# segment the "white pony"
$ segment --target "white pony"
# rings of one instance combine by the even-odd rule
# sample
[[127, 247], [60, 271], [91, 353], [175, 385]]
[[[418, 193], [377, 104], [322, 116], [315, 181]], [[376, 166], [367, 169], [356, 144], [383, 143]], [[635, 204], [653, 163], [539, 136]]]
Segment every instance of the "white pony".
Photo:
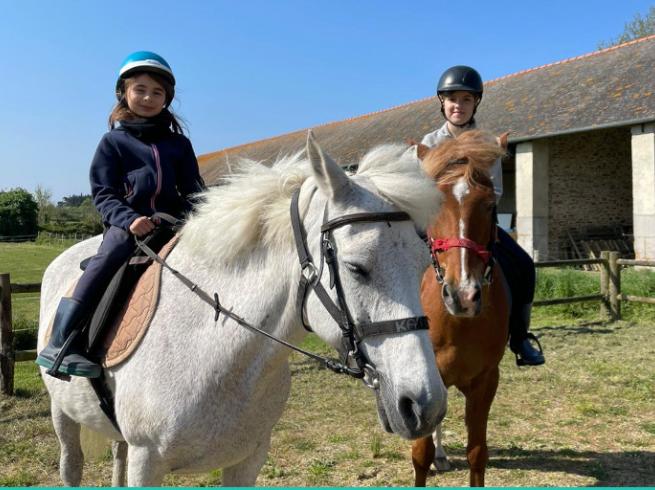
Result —
[[[81, 423], [115, 441], [113, 485], [123, 485], [127, 457], [127, 481], [130, 486], [158, 486], [167, 472], [200, 472], [222, 467], [224, 486], [252, 486], [267, 456], [272, 428], [282, 413], [290, 390], [289, 349], [247, 329], [222, 314], [216, 322], [213, 310], [170, 272], [163, 271], [159, 306], [137, 351], [121, 365], [105, 372], [113, 396], [120, 434], [101, 411], [88, 379], [74, 377], [70, 383], [42, 374], [50, 395], [53, 424], [61, 446], [60, 473], [65, 485], [80, 485], [83, 461], [79, 437]], [[286, 341], [299, 342], [305, 333], [297, 300], [301, 272], [289, 217], [290, 195], [300, 189], [299, 207], [309, 251], [318, 267], [321, 222], [355, 213], [406, 211], [420, 228], [427, 226], [442, 200], [432, 181], [424, 175], [414, 154], [399, 146], [387, 145], [373, 150], [361, 161], [357, 175], [350, 177], [320, 149], [309, 134], [306, 161], [297, 156], [282, 159], [271, 168], [248, 161], [221, 186], [208, 190], [203, 203], [182, 229], [180, 241], [166, 261], [206, 291], [219, 293], [222, 305], [257, 326]], [[353, 222], [332, 231], [344, 296], [354, 323], [381, 322], [423, 315], [419, 298], [419, 282], [430, 258], [411, 221]], [[357, 345], [380, 377], [376, 391], [380, 420], [386, 430], [408, 439], [428, 435], [445, 414], [447, 393], [436, 368], [427, 329], [367, 336]], [[38, 349], [43, 349], [45, 332], [60, 299], [79, 274], [78, 262], [96, 251], [101, 237], [92, 238], [67, 250], [49, 266], [43, 278]], [[311, 291], [304, 302], [304, 316], [320, 337], [340, 350], [343, 332]], [[319, 280], [334, 301], [327, 272]]]

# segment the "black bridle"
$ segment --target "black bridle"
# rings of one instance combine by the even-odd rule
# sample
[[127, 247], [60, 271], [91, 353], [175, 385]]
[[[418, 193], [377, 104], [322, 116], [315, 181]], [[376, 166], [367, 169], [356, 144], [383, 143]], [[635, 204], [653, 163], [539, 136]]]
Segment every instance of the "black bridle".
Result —
[[[366, 222], [378, 222], [405, 221], [412, 220], [406, 212], [359, 213], [346, 215], [327, 221], [327, 203], [324, 212], [324, 221], [321, 227], [320, 250], [321, 255], [318, 270], [312, 259], [306, 243], [304, 227], [300, 217], [298, 204], [300, 191], [293, 193], [291, 204], [291, 221], [299, 260], [301, 267], [301, 275], [297, 300], [302, 322], [306, 329], [311, 330], [306, 324], [304, 317], [304, 306], [310, 287], [314, 291], [325, 308], [338, 325], [342, 332], [341, 354], [345, 373], [357, 378], [363, 378], [368, 386], [375, 389], [379, 386], [378, 374], [373, 364], [367, 359], [359, 348], [359, 344], [364, 338], [375, 335], [401, 333], [417, 330], [428, 329], [427, 317], [423, 316], [375, 322], [355, 323], [348, 308], [340, 278], [332, 232], [337, 228], [350, 224]], [[336, 290], [337, 305], [320, 282], [324, 265], [327, 264], [330, 275], [329, 287]], [[357, 367], [352, 367], [352, 359]]]

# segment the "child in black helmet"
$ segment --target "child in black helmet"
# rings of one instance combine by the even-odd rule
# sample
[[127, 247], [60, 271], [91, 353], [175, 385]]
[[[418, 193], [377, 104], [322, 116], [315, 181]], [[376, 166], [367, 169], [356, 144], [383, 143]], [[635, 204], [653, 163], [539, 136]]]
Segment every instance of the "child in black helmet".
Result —
[[[175, 79], [169, 64], [160, 56], [152, 52], [140, 51], [129, 55], [121, 67], [116, 86], [117, 103], [109, 118], [110, 131], [101, 139], [91, 165], [90, 177], [93, 200], [102, 217], [105, 228], [102, 242], [97, 253], [88, 264], [71, 297], [62, 298], [56, 311], [50, 343], [38, 354], [36, 363], [50, 370], [67, 340], [82, 328], [115, 273], [135, 249], [134, 236], [141, 237], [151, 232], [156, 224], [151, 217], [157, 211], [181, 218], [193, 208], [193, 195], [205, 190], [191, 142], [184, 136], [177, 118], [167, 109], [174, 98]], [[100, 375], [102, 367], [86, 358], [81, 342], [69, 342], [63, 361], [55, 375], [70, 375], [94, 378]]]
[[[545, 361], [543, 352], [532, 345], [531, 340], [536, 340], [534, 336], [528, 332], [536, 277], [534, 263], [530, 257], [502, 228], [497, 227], [498, 239], [492, 251], [502, 268], [512, 294], [512, 306], [509, 329], [510, 335], [510, 348], [515, 353], [518, 365], [542, 365]], [[441, 105], [441, 111], [446, 121], [439, 129], [424, 136], [422, 143], [429, 147], [437, 146], [447, 139], [455, 138], [465, 131], [476, 127], [474, 116], [483, 94], [483, 82], [478, 72], [469, 66], [455, 66], [446, 70], [439, 79], [437, 92]], [[490, 171], [497, 203], [501, 198], [503, 190], [501, 160], [497, 159]]]

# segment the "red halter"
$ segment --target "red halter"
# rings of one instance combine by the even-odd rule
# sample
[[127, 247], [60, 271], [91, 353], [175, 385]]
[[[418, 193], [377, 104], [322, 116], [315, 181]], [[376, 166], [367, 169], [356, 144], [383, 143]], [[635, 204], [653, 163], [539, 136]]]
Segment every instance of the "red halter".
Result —
[[433, 254], [444, 252], [451, 248], [465, 248], [470, 250], [477, 254], [481, 259], [486, 267], [491, 257], [491, 252], [485, 247], [467, 238], [439, 238], [435, 239], [430, 236], [431, 250]]
[[445, 279], [444, 271], [439, 262], [438, 254], [452, 248], [465, 248], [474, 252], [482, 261], [485, 267], [484, 278], [485, 283], [490, 283], [492, 279], [492, 273], [494, 265], [493, 257], [488, 247], [485, 247], [472, 240], [465, 238], [448, 238], [444, 239], [440, 238], [435, 239], [430, 236], [429, 238], [431, 254], [434, 268], [438, 282], [442, 285]]

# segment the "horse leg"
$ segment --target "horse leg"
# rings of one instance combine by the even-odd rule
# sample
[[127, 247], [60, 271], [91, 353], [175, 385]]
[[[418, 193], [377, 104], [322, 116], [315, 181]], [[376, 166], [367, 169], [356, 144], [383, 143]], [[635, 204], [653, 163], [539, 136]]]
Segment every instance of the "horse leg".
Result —
[[128, 447], [126, 442], [122, 441], [113, 441], [112, 444], [113, 464], [112, 477], [112, 486], [117, 487], [124, 487], [125, 483], [127, 458], [127, 451]]
[[443, 450], [442, 438], [442, 421], [437, 426], [433, 434], [432, 438], [436, 448], [433, 462], [435, 467], [438, 472], [444, 472], [449, 471], [451, 467], [444, 449]]
[[270, 445], [270, 436], [259, 444], [251, 455], [238, 463], [223, 469], [222, 482], [222, 486], [227, 487], [254, 486], [260, 471], [266, 461]]
[[60, 447], [60, 476], [65, 486], [79, 486], [81, 482], [82, 477], [84, 457], [81, 446], [80, 433], [81, 425], [69, 417], [53, 402], [51, 405], [51, 412], [54, 429], [59, 441]]
[[499, 371], [497, 366], [493, 369], [488, 371], [477, 378], [466, 388], [462, 390], [466, 398], [465, 419], [468, 433], [467, 458], [470, 469], [470, 486], [484, 486], [485, 471], [488, 460], [488, 450], [486, 438], [488, 415], [497, 389], [499, 378]]
[[151, 487], [160, 486], [165, 474], [169, 471], [158, 455], [155, 449], [144, 447], [128, 445], [128, 457], [127, 474], [128, 486], [147, 486]]
[[435, 450], [434, 444], [432, 436], [416, 439], [412, 445], [412, 461], [415, 473], [415, 486], [422, 487], [426, 486], [427, 476], [434, 458]]

